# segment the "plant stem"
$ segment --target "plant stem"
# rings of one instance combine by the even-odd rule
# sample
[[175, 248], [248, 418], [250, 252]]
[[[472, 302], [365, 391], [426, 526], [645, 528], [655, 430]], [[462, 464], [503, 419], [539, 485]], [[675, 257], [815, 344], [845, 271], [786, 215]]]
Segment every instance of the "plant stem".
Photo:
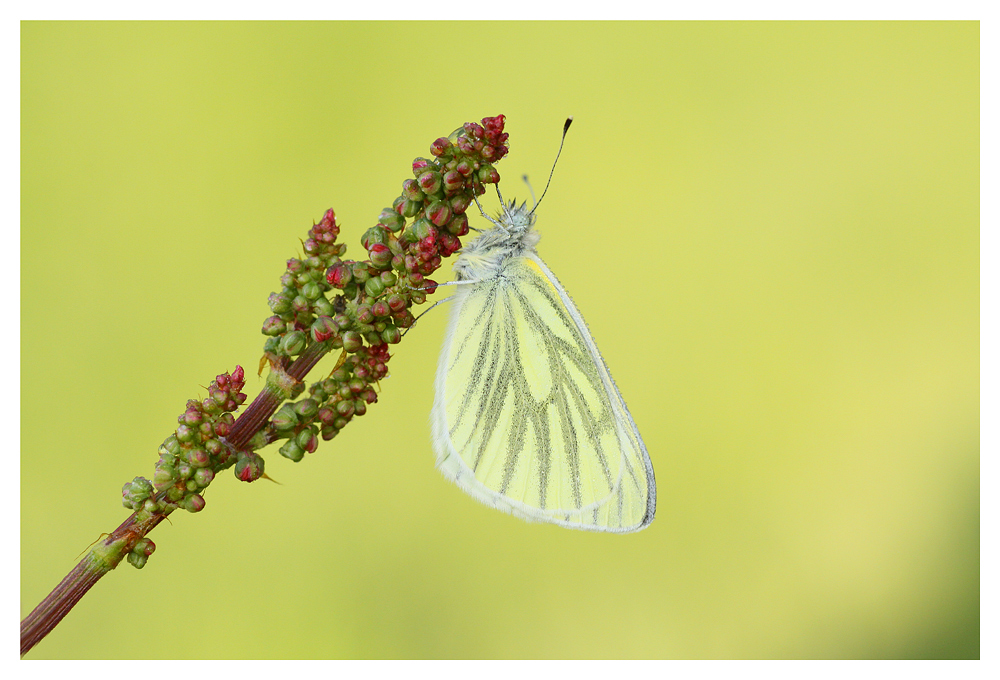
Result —
[[[98, 581], [117, 566], [140, 540], [156, 527], [167, 515], [135, 512], [110, 534], [89, 551], [86, 555], [56, 587], [21, 623], [21, 656], [25, 654], [51, 631]], [[236, 420], [227, 442], [237, 449], [242, 449], [266, 423], [285, 399], [276, 388], [268, 384]], [[299, 383], [329, 350], [324, 343], [312, 343], [287, 370], [285, 374]], [[160, 492], [155, 498], [160, 501], [167, 492]]]

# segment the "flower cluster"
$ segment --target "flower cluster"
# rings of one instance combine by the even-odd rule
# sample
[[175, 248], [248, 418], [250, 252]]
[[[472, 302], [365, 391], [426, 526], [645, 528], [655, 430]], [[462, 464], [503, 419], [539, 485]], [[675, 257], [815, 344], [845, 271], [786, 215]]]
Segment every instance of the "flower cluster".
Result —
[[[279, 453], [296, 462], [317, 448], [318, 436], [331, 440], [355, 415], [365, 415], [368, 405], [377, 401], [376, 382], [387, 374], [388, 346], [400, 342], [403, 331], [414, 323], [413, 306], [421, 304], [436, 290], [438, 283], [428, 277], [441, 266], [442, 260], [461, 249], [461, 238], [470, 232], [467, 211], [477, 194], [485, 193], [485, 184], [499, 182], [499, 175], [491, 163], [507, 154], [503, 115], [464, 125], [449, 138], [438, 138], [431, 146], [432, 158], [416, 158], [412, 164], [413, 178], [404, 180], [401, 195], [379, 215], [378, 223], [366, 231], [360, 241], [368, 253], [368, 261], [340, 260], [344, 250], [330, 239], [323, 254], [330, 265], [325, 273], [326, 289], [316, 279], [316, 263], [310, 258], [291, 261], [282, 282], [286, 288], [271, 297], [274, 315], [265, 324], [264, 333], [272, 336], [265, 347], [271, 360], [302, 353], [310, 340], [343, 350], [340, 364], [330, 377], [311, 386], [307, 398], [285, 404], [272, 419], [270, 433], [277, 439], [287, 439]], [[332, 210], [323, 219], [336, 229]], [[331, 288], [340, 293], [330, 301], [325, 295]]]
[[326, 269], [339, 261], [347, 246], [336, 242], [340, 230], [333, 209], [328, 209], [318, 224], [313, 226], [303, 244], [305, 257], [288, 259], [285, 272], [281, 279], [282, 291], [270, 294], [268, 302], [274, 315], [265, 320], [262, 331], [269, 338], [264, 347], [265, 355], [274, 362], [283, 357], [297, 356], [304, 350], [310, 339], [317, 341], [330, 341], [333, 348], [341, 346], [331, 319], [336, 313], [336, 306], [325, 296], [331, 287], [326, 280]]
[[235, 451], [225, 440], [235, 422], [232, 413], [247, 399], [242, 390], [245, 384], [243, 368], [238, 365], [234, 372], [220, 375], [210, 384], [208, 397], [202, 400], [188, 400], [186, 409], [178, 418], [179, 424], [174, 433], [164, 441], [159, 450], [160, 457], [156, 465], [152, 482], [139, 476], [122, 486], [123, 506], [139, 512], [168, 514], [178, 507], [195, 513], [204, 508], [205, 502], [201, 492], [212, 482], [218, 472], [233, 465], [238, 459], [257, 454]]
[[[245, 401], [243, 368], [216, 377], [205, 400], [190, 400], [175, 432], [162, 444], [152, 481], [139, 476], [122, 487], [123, 503], [141, 518], [170, 513], [179, 507], [196, 513], [205, 507], [203, 492], [219, 472], [231, 466], [240, 481], [252, 482], [264, 476], [264, 459], [254, 451], [283, 438], [280, 454], [296, 462], [317, 449], [319, 436], [328, 441], [377, 399], [378, 382], [388, 374], [389, 346], [400, 342], [402, 331], [415, 323], [412, 307], [423, 303], [439, 284], [428, 277], [440, 267], [443, 259], [461, 249], [461, 238], [470, 232], [466, 209], [500, 177], [493, 165], [508, 153], [503, 115], [468, 124], [431, 144], [431, 158], [418, 158], [412, 163], [413, 177], [403, 182], [402, 192], [360, 239], [369, 257], [365, 261], [342, 260], [347, 245], [336, 242], [341, 231], [332, 208], [310, 231], [303, 245], [304, 256], [287, 260], [281, 291], [268, 298], [272, 314], [264, 323], [264, 358], [271, 368], [268, 397], [279, 395], [266, 414], [275, 413], [240, 449], [226, 440], [236, 423], [232, 414]], [[340, 362], [328, 378], [312, 384], [304, 398], [305, 386], [286, 372], [293, 358], [309, 351], [309, 362], [334, 349], [341, 349]], [[156, 545], [142, 537], [127, 556], [130, 563], [141, 569]]]

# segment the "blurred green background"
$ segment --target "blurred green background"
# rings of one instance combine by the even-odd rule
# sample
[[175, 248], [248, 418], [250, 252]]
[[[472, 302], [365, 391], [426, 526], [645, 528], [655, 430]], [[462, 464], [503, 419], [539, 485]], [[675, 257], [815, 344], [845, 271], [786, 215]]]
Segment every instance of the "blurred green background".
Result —
[[243, 485], [226, 473], [211, 487], [201, 516], [177, 512], [151, 535], [159, 549], [142, 572], [125, 565], [99, 583], [29, 658], [702, 658], [979, 657], [979, 24], [925, 23], [23, 23], [21, 35], [21, 610], [27, 615], [93, 541], [125, 519], [119, 488], [136, 475], [151, 476], [157, 447], [216, 374], [242, 363], [256, 395], [267, 297], [313, 221], [334, 206], [352, 257], [362, 257], [358, 239], [399, 192], [413, 159], [465, 121], [505, 113], [512, 152], [499, 165], [506, 197], [526, 197], [521, 173], [544, 186], [567, 114], [576, 120], [538, 221], [541, 253], [581, 308], [644, 437], [659, 481], [657, 521], [639, 535], [598, 535], [524, 523], [472, 501], [435, 471], [427, 418], [447, 311], [433, 311], [398, 346], [377, 407], [298, 465], [265, 450], [271, 482]]

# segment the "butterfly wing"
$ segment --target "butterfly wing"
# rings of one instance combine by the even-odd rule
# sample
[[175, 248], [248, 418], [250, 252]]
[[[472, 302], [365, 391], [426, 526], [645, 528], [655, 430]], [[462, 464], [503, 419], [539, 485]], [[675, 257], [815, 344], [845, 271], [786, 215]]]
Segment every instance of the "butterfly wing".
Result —
[[510, 259], [494, 277], [459, 286], [438, 368], [432, 422], [438, 469], [477, 500], [530, 521], [544, 521], [572, 528], [620, 533], [640, 530], [652, 521], [655, 508], [655, 482], [650, 458], [629, 412], [579, 312], [552, 273], [537, 256], [532, 253]]

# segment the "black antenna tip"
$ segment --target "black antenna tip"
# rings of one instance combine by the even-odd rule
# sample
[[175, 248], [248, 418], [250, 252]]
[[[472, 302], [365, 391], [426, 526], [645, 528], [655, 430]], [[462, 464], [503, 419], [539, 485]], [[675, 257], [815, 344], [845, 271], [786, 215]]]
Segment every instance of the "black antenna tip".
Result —
[[573, 121], [573, 117], [569, 116], [566, 120], [564, 124], [564, 128], [563, 133], [565, 135]]

